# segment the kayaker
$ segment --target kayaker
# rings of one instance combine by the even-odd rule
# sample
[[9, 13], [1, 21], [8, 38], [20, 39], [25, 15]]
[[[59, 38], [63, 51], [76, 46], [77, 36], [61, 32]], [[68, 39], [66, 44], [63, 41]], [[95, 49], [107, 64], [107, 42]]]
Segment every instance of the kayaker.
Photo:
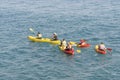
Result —
[[55, 33], [53, 33], [52, 38], [52, 40], [58, 40], [57, 34]]
[[81, 38], [79, 45], [85, 45], [86, 44], [86, 40], [82, 39]]
[[106, 48], [103, 42], [102, 41], [99, 45], [99, 50], [106, 51]]
[[42, 39], [42, 35], [39, 31], [37, 34], [37, 37], [38, 39]]
[[66, 48], [66, 50], [72, 50], [72, 44], [69, 42], [68, 41]]
[[62, 48], [65, 49], [67, 45], [66, 43], [66, 40], [64, 38], [61, 42], [60, 46], [64, 47]]

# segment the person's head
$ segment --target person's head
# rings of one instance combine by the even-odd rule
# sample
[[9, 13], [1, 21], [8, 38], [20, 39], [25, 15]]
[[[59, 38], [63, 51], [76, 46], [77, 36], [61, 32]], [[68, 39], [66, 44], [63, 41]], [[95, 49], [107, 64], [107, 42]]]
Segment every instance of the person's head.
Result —
[[80, 42], [85, 42], [85, 40], [83, 39], [81, 39]]
[[101, 44], [104, 44], [102, 41]]
[[37, 33], [40, 34], [40, 32]]
[[65, 41], [65, 39], [62, 40]]
[[57, 35], [54, 31], [53, 35]]

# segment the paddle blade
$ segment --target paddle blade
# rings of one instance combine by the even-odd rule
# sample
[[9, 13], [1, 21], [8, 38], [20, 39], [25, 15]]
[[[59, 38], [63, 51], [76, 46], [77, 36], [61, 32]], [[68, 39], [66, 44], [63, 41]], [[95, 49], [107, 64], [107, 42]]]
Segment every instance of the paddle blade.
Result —
[[34, 30], [31, 28], [28, 29], [35, 34]]
[[111, 48], [107, 48], [107, 50], [112, 51], [112, 49]]
[[81, 50], [76, 50], [77, 53], [81, 53]]
[[33, 32], [35, 31], [31, 28], [28, 29], [32, 32]]

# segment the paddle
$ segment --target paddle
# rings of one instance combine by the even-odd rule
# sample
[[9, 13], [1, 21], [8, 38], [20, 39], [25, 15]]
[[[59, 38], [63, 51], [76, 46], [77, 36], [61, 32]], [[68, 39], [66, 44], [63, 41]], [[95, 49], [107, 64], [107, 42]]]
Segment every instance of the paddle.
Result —
[[[71, 46], [77, 46], [77, 42], [71, 41], [69, 42], [73, 45]], [[77, 53], [81, 53], [81, 50], [76, 50]]]
[[111, 48], [107, 48], [105, 49], [109, 51], [109, 54], [111, 54], [112, 49]]
[[111, 52], [113, 50], [111, 48], [107, 48], [107, 50]]
[[76, 50], [77, 53], [81, 53], [81, 50]]
[[31, 28], [29, 28], [30, 31], [35, 34], [35, 31]]

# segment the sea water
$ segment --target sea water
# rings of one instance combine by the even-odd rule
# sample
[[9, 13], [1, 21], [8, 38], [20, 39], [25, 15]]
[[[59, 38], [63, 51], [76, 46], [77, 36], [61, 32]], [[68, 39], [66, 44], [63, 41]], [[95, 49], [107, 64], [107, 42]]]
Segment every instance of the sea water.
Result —
[[[0, 80], [119, 80], [120, 78], [120, 21], [120, 0], [0, 0]], [[71, 56], [65, 54], [59, 50], [58, 46], [53, 45], [48, 43], [40, 43], [32, 42], [27, 38], [29, 35], [36, 36], [37, 32], [42, 33], [43, 37], [50, 38], [55, 31], [61, 41], [64, 37], [68, 43], [68, 41], [72, 41], [79, 42], [80, 39], [85, 39], [91, 44], [91, 48], [82, 49], [74, 47], [75, 51], [75, 55]], [[108, 51], [106, 55], [96, 53], [94, 49], [95, 45], [101, 42], [105, 42], [106, 47], [112, 48], [112, 52]], [[28, 29], [31, 28], [34, 30], [35, 34]], [[77, 53], [76, 49], [77, 50], [81, 50], [81, 53]]]

